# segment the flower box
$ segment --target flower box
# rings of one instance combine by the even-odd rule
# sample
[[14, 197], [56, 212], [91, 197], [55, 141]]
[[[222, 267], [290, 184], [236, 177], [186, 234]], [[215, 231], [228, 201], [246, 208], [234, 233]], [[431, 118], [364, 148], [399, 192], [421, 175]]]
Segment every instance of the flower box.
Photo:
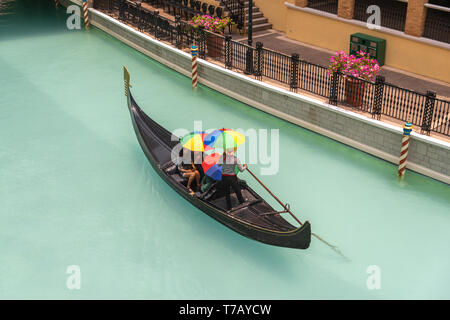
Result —
[[216, 36], [213, 34], [208, 34], [207, 37], [207, 53], [209, 57], [220, 57], [222, 54], [223, 49], [224, 45], [224, 40], [222, 37]]
[[345, 103], [356, 108], [362, 107], [363, 103], [366, 86], [366, 82], [362, 80], [354, 78], [349, 78], [348, 76], [345, 80], [345, 86], [344, 84], [345, 92]]

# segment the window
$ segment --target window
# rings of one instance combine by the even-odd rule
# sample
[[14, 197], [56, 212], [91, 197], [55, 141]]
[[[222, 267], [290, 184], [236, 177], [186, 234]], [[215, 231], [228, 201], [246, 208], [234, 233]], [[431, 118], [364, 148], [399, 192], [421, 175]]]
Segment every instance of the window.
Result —
[[338, 0], [309, 0], [308, 3], [307, 7], [334, 14], [337, 14], [338, 8]]
[[402, 1], [386, 0], [355, 0], [354, 19], [366, 22], [370, 15], [366, 13], [367, 8], [372, 5], [376, 5], [380, 7], [381, 19], [381, 26], [401, 31], [404, 31], [407, 9], [407, 3]]
[[[424, 37], [432, 39], [443, 42], [450, 43], [450, 12], [427, 7], [427, 14], [424, 29]], [[431, 0], [429, 3], [433, 5], [436, 5], [449, 8], [450, 6], [450, 1], [446, 0]]]

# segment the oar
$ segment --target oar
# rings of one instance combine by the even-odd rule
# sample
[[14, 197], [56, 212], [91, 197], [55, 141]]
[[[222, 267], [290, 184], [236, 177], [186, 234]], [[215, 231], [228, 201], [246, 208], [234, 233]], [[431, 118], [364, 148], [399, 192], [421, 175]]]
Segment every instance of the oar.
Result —
[[[301, 225], [303, 225], [301, 221], [291, 212], [289, 206], [287, 206], [280, 201], [278, 197], [273, 194], [269, 189], [269, 188], [265, 186], [259, 178], [257, 178], [247, 166], [247, 170], [268, 192], [285, 210], [287, 212]], [[314, 233], [310, 233], [316, 238], [321, 241], [333, 250], [344, 258], [348, 260], [349, 260], [337, 247], [333, 245], [326, 241], [316, 234]]]

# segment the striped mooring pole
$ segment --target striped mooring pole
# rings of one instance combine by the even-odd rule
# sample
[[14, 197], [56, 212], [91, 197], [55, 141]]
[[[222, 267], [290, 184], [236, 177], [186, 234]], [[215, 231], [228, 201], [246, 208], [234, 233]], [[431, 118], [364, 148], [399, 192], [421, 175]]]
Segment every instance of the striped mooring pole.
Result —
[[403, 129], [403, 133], [401, 149], [400, 158], [399, 162], [398, 175], [399, 177], [403, 177], [405, 173], [406, 169], [406, 163], [409, 145], [410, 140], [410, 136], [412, 129], [412, 124], [408, 119], [408, 121], [404, 123]]
[[86, 31], [87, 30], [89, 29], [89, 22], [88, 13], [87, 4], [87, 0], [83, 0], [83, 14]]
[[191, 48], [192, 62], [192, 87], [193, 89], [197, 88], [198, 81], [197, 76], [197, 61], [198, 49], [194, 42]]
[[59, 0], [55, 0], [55, 7], [58, 7], [59, 5]]

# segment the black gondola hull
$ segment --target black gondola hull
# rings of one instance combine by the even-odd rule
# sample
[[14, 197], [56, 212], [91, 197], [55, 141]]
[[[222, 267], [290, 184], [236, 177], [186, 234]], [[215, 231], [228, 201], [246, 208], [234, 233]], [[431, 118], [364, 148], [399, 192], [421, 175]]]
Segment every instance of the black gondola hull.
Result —
[[[135, 133], [141, 147], [143, 151], [153, 168], [166, 183], [173, 189], [189, 202], [202, 211], [229, 228], [242, 235], [249, 238], [266, 244], [284, 247], [300, 249], [308, 249], [311, 239], [311, 227], [308, 221], [304, 222], [302, 226], [296, 229], [288, 231], [284, 231], [272, 230], [253, 225], [235, 218], [205, 201], [196, 197], [193, 197], [183, 188], [169, 177], [161, 167], [167, 159], [167, 155], [163, 154], [168, 151], [164, 149], [164, 142], [160, 141], [156, 133], [151, 134], [151, 127], [145, 128], [145, 132], [146, 140], [143, 136], [143, 125], [147, 119], [142, 119], [143, 112], [134, 101], [128, 88], [128, 94], [127, 98], [130, 113]], [[166, 149], [171, 149], [168, 145]]]

